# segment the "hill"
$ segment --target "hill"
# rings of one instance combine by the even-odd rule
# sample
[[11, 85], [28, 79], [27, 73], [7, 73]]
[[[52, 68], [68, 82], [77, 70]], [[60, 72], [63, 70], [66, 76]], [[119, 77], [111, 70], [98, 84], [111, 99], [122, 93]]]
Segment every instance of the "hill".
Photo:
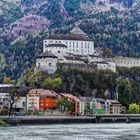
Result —
[[[0, 5], [0, 57], [3, 57], [0, 60], [4, 60], [3, 68], [1, 66], [1, 81], [4, 75], [12, 77], [14, 79], [18, 79], [22, 75], [34, 64], [36, 56], [42, 51], [42, 41], [48, 33], [48, 31], [52, 33], [66, 33], [73, 27], [75, 23], [78, 23], [83, 30], [94, 40], [96, 47], [110, 47], [113, 51], [114, 55], [118, 55], [138, 57], [140, 56], [140, 47], [139, 43], [140, 39], [140, 15], [139, 10], [140, 4], [139, 0], [40, 0], [1, 0]], [[3, 61], [0, 61], [0, 65], [2, 65]]]

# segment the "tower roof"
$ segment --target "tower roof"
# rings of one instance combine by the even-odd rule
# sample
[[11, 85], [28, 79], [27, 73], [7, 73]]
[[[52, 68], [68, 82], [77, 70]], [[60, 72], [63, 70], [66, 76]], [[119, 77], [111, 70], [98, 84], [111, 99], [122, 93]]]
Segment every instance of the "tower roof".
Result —
[[48, 57], [53, 58], [57, 58], [57, 56], [56, 56], [49, 51], [47, 51], [43, 53], [38, 56], [37, 58], [39, 58], [46, 57], [44, 58]]
[[82, 35], [87, 36], [87, 34], [80, 29], [79, 26], [75, 26], [70, 32], [70, 34], [78, 35]]

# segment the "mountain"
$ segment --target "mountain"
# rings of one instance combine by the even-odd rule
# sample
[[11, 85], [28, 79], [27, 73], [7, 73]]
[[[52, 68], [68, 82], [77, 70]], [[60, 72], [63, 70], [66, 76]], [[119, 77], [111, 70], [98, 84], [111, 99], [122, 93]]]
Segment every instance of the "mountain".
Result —
[[35, 59], [38, 54], [42, 52], [42, 41], [48, 33], [68, 33], [73, 27], [77, 23], [94, 41], [96, 47], [107, 47], [113, 50], [114, 55], [118, 55], [138, 57], [140, 56], [140, 44], [139, 46], [140, 38], [140, 0], [40, 0], [0, 0], [0, 68], [1, 74], [0, 76], [2, 81], [4, 76], [9, 76], [14, 79], [18, 79], [22, 75], [35, 63]]

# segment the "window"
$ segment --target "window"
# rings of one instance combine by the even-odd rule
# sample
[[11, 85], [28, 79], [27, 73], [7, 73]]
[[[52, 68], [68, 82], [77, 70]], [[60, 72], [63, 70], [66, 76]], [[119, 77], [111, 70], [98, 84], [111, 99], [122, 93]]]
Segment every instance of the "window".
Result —
[[59, 49], [58, 52], [59, 53], [60, 53]]
[[53, 64], [49, 63], [49, 67], [50, 66]]
[[25, 102], [22, 102], [22, 106], [25, 107]]
[[38, 63], [38, 67], [40, 68], [40, 63]]

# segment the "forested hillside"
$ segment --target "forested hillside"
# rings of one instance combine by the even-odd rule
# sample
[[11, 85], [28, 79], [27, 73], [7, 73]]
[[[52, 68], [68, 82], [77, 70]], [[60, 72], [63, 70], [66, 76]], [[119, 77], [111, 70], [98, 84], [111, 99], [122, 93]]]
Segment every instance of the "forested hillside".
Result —
[[139, 10], [140, 4], [139, 0], [74, 0], [12, 0], [0, 0], [0, 72], [1, 82], [4, 76], [8, 76], [13, 79], [17, 79], [26, 72], [26, 70], [32, 66], [35, 62], [35, 58], [42, 50], [42, 41], [48, 33], [68, 33], [75, 23], [79, 23], [80, 27], [92, 38], [95, 43], [95, 47], [108, 47], [112, 49], [114, 55], [118, 55], [138, 57], [140, 56], [140, 44], [139, 46], [140, 38], [140, 15]]

